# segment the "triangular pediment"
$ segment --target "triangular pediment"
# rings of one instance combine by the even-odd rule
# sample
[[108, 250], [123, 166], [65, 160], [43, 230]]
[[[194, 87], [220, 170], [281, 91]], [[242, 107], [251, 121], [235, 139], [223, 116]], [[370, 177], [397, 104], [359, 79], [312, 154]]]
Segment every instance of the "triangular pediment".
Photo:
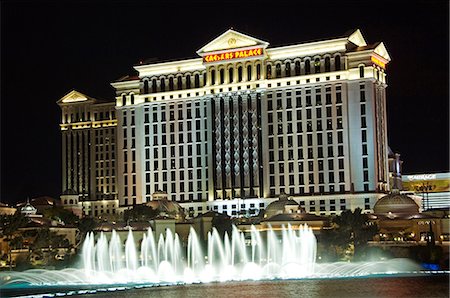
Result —
[[382, 57], [388, 61], [391, 61], [391, 58], [387, 51], [387, 50], [383, 42], [379, 42], [381, 43], [374, 49], [374, 52]]
[[242, 48], [253, 47], [259, 46], [265, 48], [269, 45], [269, 43], [244, 34], [236, 31], [232, 29], [230, 29], [225, 32], [207, 44], [196, 52], [201, 56], [205, 53], [220, 51], [230, 49]]
[[73, 90], [67, 94], [60, 99], [57, 103], [78, 103], [90, 101], [95, 101], [94, 99], [82, 93], [75, 90]]
[[366, 46], [367, 46], [367, 44], [360, 30], [358, 29], [357, 28], [348, 38], [348, 40], [359, 47]]

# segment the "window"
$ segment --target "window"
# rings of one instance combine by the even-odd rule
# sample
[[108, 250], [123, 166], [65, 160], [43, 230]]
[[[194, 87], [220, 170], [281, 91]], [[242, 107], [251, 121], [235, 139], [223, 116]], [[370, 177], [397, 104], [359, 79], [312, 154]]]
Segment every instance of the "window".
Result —
[[280, 78], [281, 76], [281, 65], [282, 64], [278, 63], [276, 65], [276, 78]]
[[165, 92], [165, 79], [163, 78], [161, 78], [160, 84], [160, 88], [161, 92]]
[[361, 108], [360, 106], [361, 111], [361, 115], [365, 115], [366, 113], [366, 108], [365, 104], [361, 104]]
[[173, 77], [170, 77], [169, 80], [169, 90], [172, 91], [174, 90], [174, 82]]
[[272, 70], [271, 65], [267, 65], [266, 69], [266, 73], [267, 79], [271, 79], [272, 73], [271, 74]]
[[285, 65], [285, 75], [288, 77], [292, 76], [291, 75], [291, 69], [290, 64], [288, 61]]
[[258, 64], [256, 66], [256, 78], [258, 81], [261, 77], [261, 66], [262, 65]]
[[177, 90], [181, 90], [183, 89], [182, 86], [182, 78], [183, 77], [179, 76], [177, 78]]
[[363, 168], [368, 168], [368, 159], [369, 158], [365, 157], [363, 159]]
[[320, 64], [321, 66], [320, 58], [316, 58], [314, 62], [315, 72], [316, 73], [320, 73]]
[[211, 73], [211, 85], [215, 85], [215, 70], [212, 70]]
[[157, 92], [157, 83], [156, 79], [153, 79], [152, 82], [152, 92], [155, 93]]
[[225, 80], [225, 76], [224, 69], [220, 69], [219, 73], [220, 79], [220, 84], [224, 84]]
[[239, 66], [238, 69], [238, 82], [242, 82], [243, 77], [243, 73], [242, 66]]
[[306, 75], [310, 74], [310, 60], [305, 60], [305, 73]]
[[234, 70], [233, 68], [229, 68], [228, 73], [229, 71], [229, 83], [232, 83], [233, 82], [233, 78]]
[[144, 94], [150, 93], [149, 92], [149, 87], [148, 80], [146, 80], [145, 79], [143, 88]]
[[300, 61], [296, 61], [295, 64], [295, 74], [296, 76], [300, 75]]
[[186, 77], [186, 89], [191, 89], [191, 77], [192, 76], [188, 75]]
[[363, 176], [364, 182], [368, 182], [369, 180], [369, 178], [368, 171], [366, 170], [363, 171]]
[[251, 81], [252, 79], [252, 67], [253, 66], [249, 65], [247, 67], [247, 81]]
[[330, 57], [326, 57], [325, 60], [325, 70], [326, 72], [330, 72]]
[[195, 88], [199, 88], [200, 87], [200, 83], [199, 74], [195, 74], [194, 80]]
[[362, 66], [359, 66], [359, 72], [360, 78], [364, 78], [364, 65], [360, 65]]
[[340, 92], [338, 93], [336, 93], [336, 103], [342, 103], [342, 97]]
[[341, 70], [341, 60], [340, 55], [336, 55], [335, 58], [335, 70], [337, 71]]

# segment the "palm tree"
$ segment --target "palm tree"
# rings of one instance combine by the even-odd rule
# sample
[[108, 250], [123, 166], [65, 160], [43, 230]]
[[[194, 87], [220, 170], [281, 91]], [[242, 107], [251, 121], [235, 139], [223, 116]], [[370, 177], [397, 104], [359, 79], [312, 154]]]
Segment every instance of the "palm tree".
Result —
[[370, 222], [366, 214], [363, 214], [361, 208], [356, 208], [353, 212], [350, 210], [345, 210], [333, 219], [333, 229], [329, 230], [324, 233], [324, 240], [338, 252], [352, 251], [353, 257], [357, 259], [362, 257], [367, 247], [367, 242], [372, 239], [378, 232], [378, 227]]
[[[13, 215], [0, 215], [0, 236], [6, 237], [8, 244], [9, 242], [8, 256], [10, 271], [12, 268], [12, 262], [11, 253], [12, 247], [19, 245], [20, 238], [16, 237], [17, 239], [14, 238], [14, 235], [17, 233], [18, 229], [26, 225], [28, 221], [21, 213], [17, 212]], [[14, 241], [13, 243], [13, 239], [15, 239]]]

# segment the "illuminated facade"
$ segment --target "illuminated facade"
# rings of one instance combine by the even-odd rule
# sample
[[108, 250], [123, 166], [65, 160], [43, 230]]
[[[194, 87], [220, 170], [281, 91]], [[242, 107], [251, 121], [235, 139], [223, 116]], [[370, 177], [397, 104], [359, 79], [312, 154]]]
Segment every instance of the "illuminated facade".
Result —
[[73, 90], [58, 101], [62, 114], [60, 127], [62, 134], [62, 184], [63, 192], [61, 197], [63, 205], [69, 208], [82, 207], [83, 214], [96, 216], [105, 213], [115, 213], [118, 206], [116, 176], [116, 132], [117, 122], [114, 102], [106, 102], [95, 99]]
[[123, 207], [146, 202], [152, 199], [152, 194], [159, 190], [167, 192], [170, 199], [180, 202], [193, 215], [211, 210], [228, 213], [233, 216], [244, 213], [255, 214], [284, 192], [304, 206], [307, 212], [322, 214], [333, 214], [345, 209], [360, 207], [369, 212], [376, 201], [389, 187], [389, 181], [385, 94], [386, 82], [385, 68], [390, 58], [382, 42], [368, 46], [359, 30], [339, 38], [273, 48], [266, 42], [230, 29], [197, 51], [199, 58], [161, 63], [142, 63], [134, 67], [138, 75], [125, 77], [111, 84], [116, 89], [117, 137], [116, 141], [117, 175], [117, 189], [119, 205]]

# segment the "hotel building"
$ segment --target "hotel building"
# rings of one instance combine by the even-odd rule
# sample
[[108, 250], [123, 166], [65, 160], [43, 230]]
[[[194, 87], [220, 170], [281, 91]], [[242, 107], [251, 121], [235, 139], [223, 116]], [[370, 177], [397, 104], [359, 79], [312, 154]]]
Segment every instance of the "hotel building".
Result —
[[143, 62], [135, 66], [136, 75], [126, 76], [111, 84], [116, 90], [115, 103], [102, 103], [73, 91], [59, 101], [63, 114], [61, 127], [63, 135], [63, 188], [81, 193], [80, 200], [96, 202], [107, 198], [119, 205], [120, 210], [152, 200], [152, 194], [159, 190], [167, 192], [169, 199], [179, 202], [192, 216], [212, 209], [233, 216], [257, 213], [284, 192], [298, 202], [309, 212], [325, 215], [359, 207], [370, 212], [377, 199], [389, 190], [388, 150], [386, 120], [386, 64], [391, 60], [383, 43], [367, 44], [359, 29], [337, 38], [271, 48], [269, 43], [230, 29], [197, 51], [198, 58], [165, 62]]
[[73, 90], [66, 95], [57, 102], [62, 111], [62, 115], [60, 127], [62, 135], [62, 185], [63, 191], [61, 197], [62, 202], [65, 207], [72, 210], [77, 214], [80, 207], [82, 214], [95, 216], [105, 213], [115, 213], [119, 205], [117, 193], [116, 165], [116, 146], [117, 124], [115, 106], [114, 102], [98, 100], [85, 95], [77, 91]]

